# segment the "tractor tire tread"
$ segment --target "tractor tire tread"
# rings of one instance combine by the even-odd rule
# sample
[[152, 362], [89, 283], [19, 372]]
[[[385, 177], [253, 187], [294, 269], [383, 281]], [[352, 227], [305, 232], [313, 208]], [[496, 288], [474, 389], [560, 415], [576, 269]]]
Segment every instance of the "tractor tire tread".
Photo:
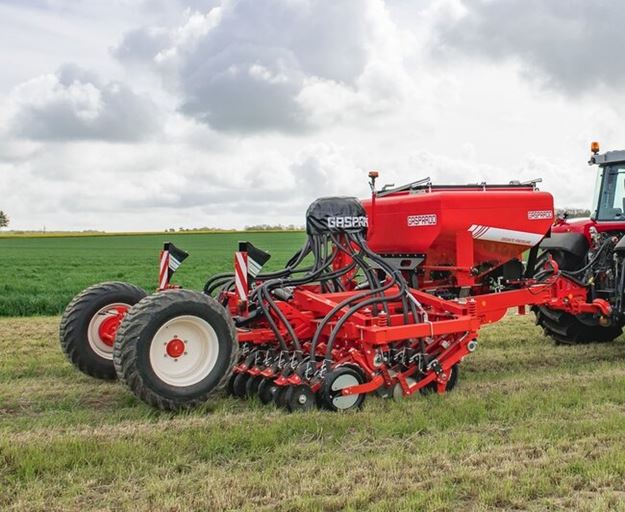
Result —
[[[119, 329], [117, 338], [124, 341], [114, 344], [113, 359], [118, 378], [142, 401], [160, 410], [171, 411], [194, 408], [205, 402], [212, 396], [226, 387], [238, 357], [238, 346], [234, 323], [228, 312], [213, 299], [197, 292], [183, 289], [161, 292], [148, 296], [131, 308]], [[136, 366], [136, 345], [133, 341], [139, 339], [141, 331], [150, 318], [162, 311], [181, 299], [193, 301], [201, 301], [224, 320], [234, 341], [230, 356], [229, 366], [217, 385], [197, 398], [183, 400], [164, 397], [155, 392], [146, 385]]]
[[83, 373], [102, 380], [113, 380], [117, 378], [114, 366], [107, 369], [96, 367], [90, 364], [84, 359], [81, 349], [84, 345], [84, 339], [80, 332], [81, 316], [85, 309], [90, 307], [93, 302], [106, 293], [113, 294], [122, 290], [136, 295], [138, 301], [147, 294], [144, 290], [130, 283], [110, 281], [92, 285], [75, 296], [66, 307], [62, 316], [59, 327], [59, 336], [61, 348], [68, 359], [75, 367]]
[[557, 344], [568, 345], [595, 343], [603, 343], [612, 341], [620, 336], [623, 332], [621, 327], [615, 325], [606, 327], [596, 326], [591, 326], [584, 324], [574, 316], [565, 312], [560, 312], [544, 307], [537, 307], [535, 311], [537, 322], [543, 329], [546, 336], [551, 337]]

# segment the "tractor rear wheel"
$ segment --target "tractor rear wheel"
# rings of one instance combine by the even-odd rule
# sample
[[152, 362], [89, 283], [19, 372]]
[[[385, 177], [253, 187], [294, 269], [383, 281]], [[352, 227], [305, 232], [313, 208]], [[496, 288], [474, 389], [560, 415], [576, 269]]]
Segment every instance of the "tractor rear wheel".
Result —
[[[553, 309], [543, 306], [537, 306], [532, 308], [536, 316], [536, 324], [542, 327], [545, 335], [553, 339], [557, 345], [571, 345], [613, 341], [623, 333], [620, 325], [613, 325], [605, 327], [598, 324], [592, 317], [576, 316], [566, 312]], [[571, 271], [579, 270], [585, 263], [585, 259], [562, 250], [552, 251], [546, 250], [539, 257], [535, 266], [535, 277], [552, 273], [546, 263], [551, 256], [561, 269]]]
[[590, 325], [581, 321], [580, 318], [563, 311], [554, 310], [546, 307], [538, 307], [534, 309], [536, 317], [536, 323], [542, 327], [545, 334], [553, 339], [556, 344], [570, 345], [612, 341], [622, 334], [622, 327], [615, 325], [604, 327], [597, 325]]
[[69, 361], [82, 372], [93, 377], [109, 380], [116, 379], [116, 374], [113, 362], [113, 345], [119, 325], [130, 308], [146, 296], [145, 291], [131, 284], [122, 282], [107, 282], [91, 286], [76, 296], [65, 309], [61, 320], [59, 333], [61, 346]]
[[139, 399], [152, 406], [162, 410], [178, 410], [198, 406], [227, 384], [238, 356], [238, 344], [232, 319], [227, 311], [213, 299], [201, 293], [180, 289], [161, 292], [147, 297], [130, 310], [120, 327], [114, 346], [114, 362], [118, 375]]

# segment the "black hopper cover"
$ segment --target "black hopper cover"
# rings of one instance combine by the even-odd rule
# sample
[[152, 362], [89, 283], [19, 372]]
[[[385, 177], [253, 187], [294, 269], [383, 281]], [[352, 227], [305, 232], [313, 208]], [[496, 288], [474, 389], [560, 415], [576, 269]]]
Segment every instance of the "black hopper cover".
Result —
[[329, 197], [318, 199], [311, 204], [308, 209], [306, 215], [306, 226], [308, 235], [315, 235], [332, 232], [338, 233], [343, 232], [366, 232], [367, 226], [367, 222], [366, 211], [358, 199], [353, 197]]

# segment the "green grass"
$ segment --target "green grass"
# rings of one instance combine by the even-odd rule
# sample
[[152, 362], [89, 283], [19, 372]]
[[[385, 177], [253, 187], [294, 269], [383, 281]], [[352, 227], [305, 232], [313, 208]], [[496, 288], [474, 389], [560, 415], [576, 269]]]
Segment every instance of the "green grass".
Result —
[[74, 295], [91, 284], [109, 280], [128, 281], [152, 291], [157, 284], [159, 250], [167, 239], [191, 254], [180, 268], [175, 277], [175, 281], [193, 289], [201, 289], [208, 276], [219, 272], [232, 271], [233, 254], [239, 240], [248, 240], [273, 254], [267, 268], [279, 268], [303, 243], [306, 235], [301, 232], [274, 232], [262, 233], [168, 234], [31, 238], [23, 237], [0, 238], [0, 316], [52, 315], [61, 313]]
[[381, 511], [460, 510], [625, 510], [625, 344], [622, 339], [610, 344], [558, 348], [545, 339], [530, 317], [511, 317], [482, 331], [479, 349], [463, 361], [458, 388], [445, 396], [413, 397], [398, 403], [369, 397], [362, 412], [342, 414], [319, 412], [289, 415], [271, 407], [220, 397], [196, 412], [175, 415], [157, 412], [137, 401], [121, 384], [95, 381], [75, 371], [63, 358], [57, 342], [58, 317], [0, 318], [0, 510], [143, 510], [147, 511], [226, 510], [272, 511], [365, 510]]

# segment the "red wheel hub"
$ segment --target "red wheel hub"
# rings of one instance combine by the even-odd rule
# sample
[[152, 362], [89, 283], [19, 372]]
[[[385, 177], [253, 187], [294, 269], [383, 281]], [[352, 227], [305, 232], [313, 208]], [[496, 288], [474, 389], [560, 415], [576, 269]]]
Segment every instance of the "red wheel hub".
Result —
[[103, 343], [109, 346], [113, 346], [117, 330], [121, 322], [128, 311], [127, 307], [120, 306], [113, 309], [106, 313], [109, 315], [100, 325], [98, 329], [98, 334]]
[[185, 343], [181, 339], [177, 338], [173, 338], [167, 343], [166, 347], [166, 351], [168, 356], [174, 358], [178, 358], [184, 354], [185, 350]]

